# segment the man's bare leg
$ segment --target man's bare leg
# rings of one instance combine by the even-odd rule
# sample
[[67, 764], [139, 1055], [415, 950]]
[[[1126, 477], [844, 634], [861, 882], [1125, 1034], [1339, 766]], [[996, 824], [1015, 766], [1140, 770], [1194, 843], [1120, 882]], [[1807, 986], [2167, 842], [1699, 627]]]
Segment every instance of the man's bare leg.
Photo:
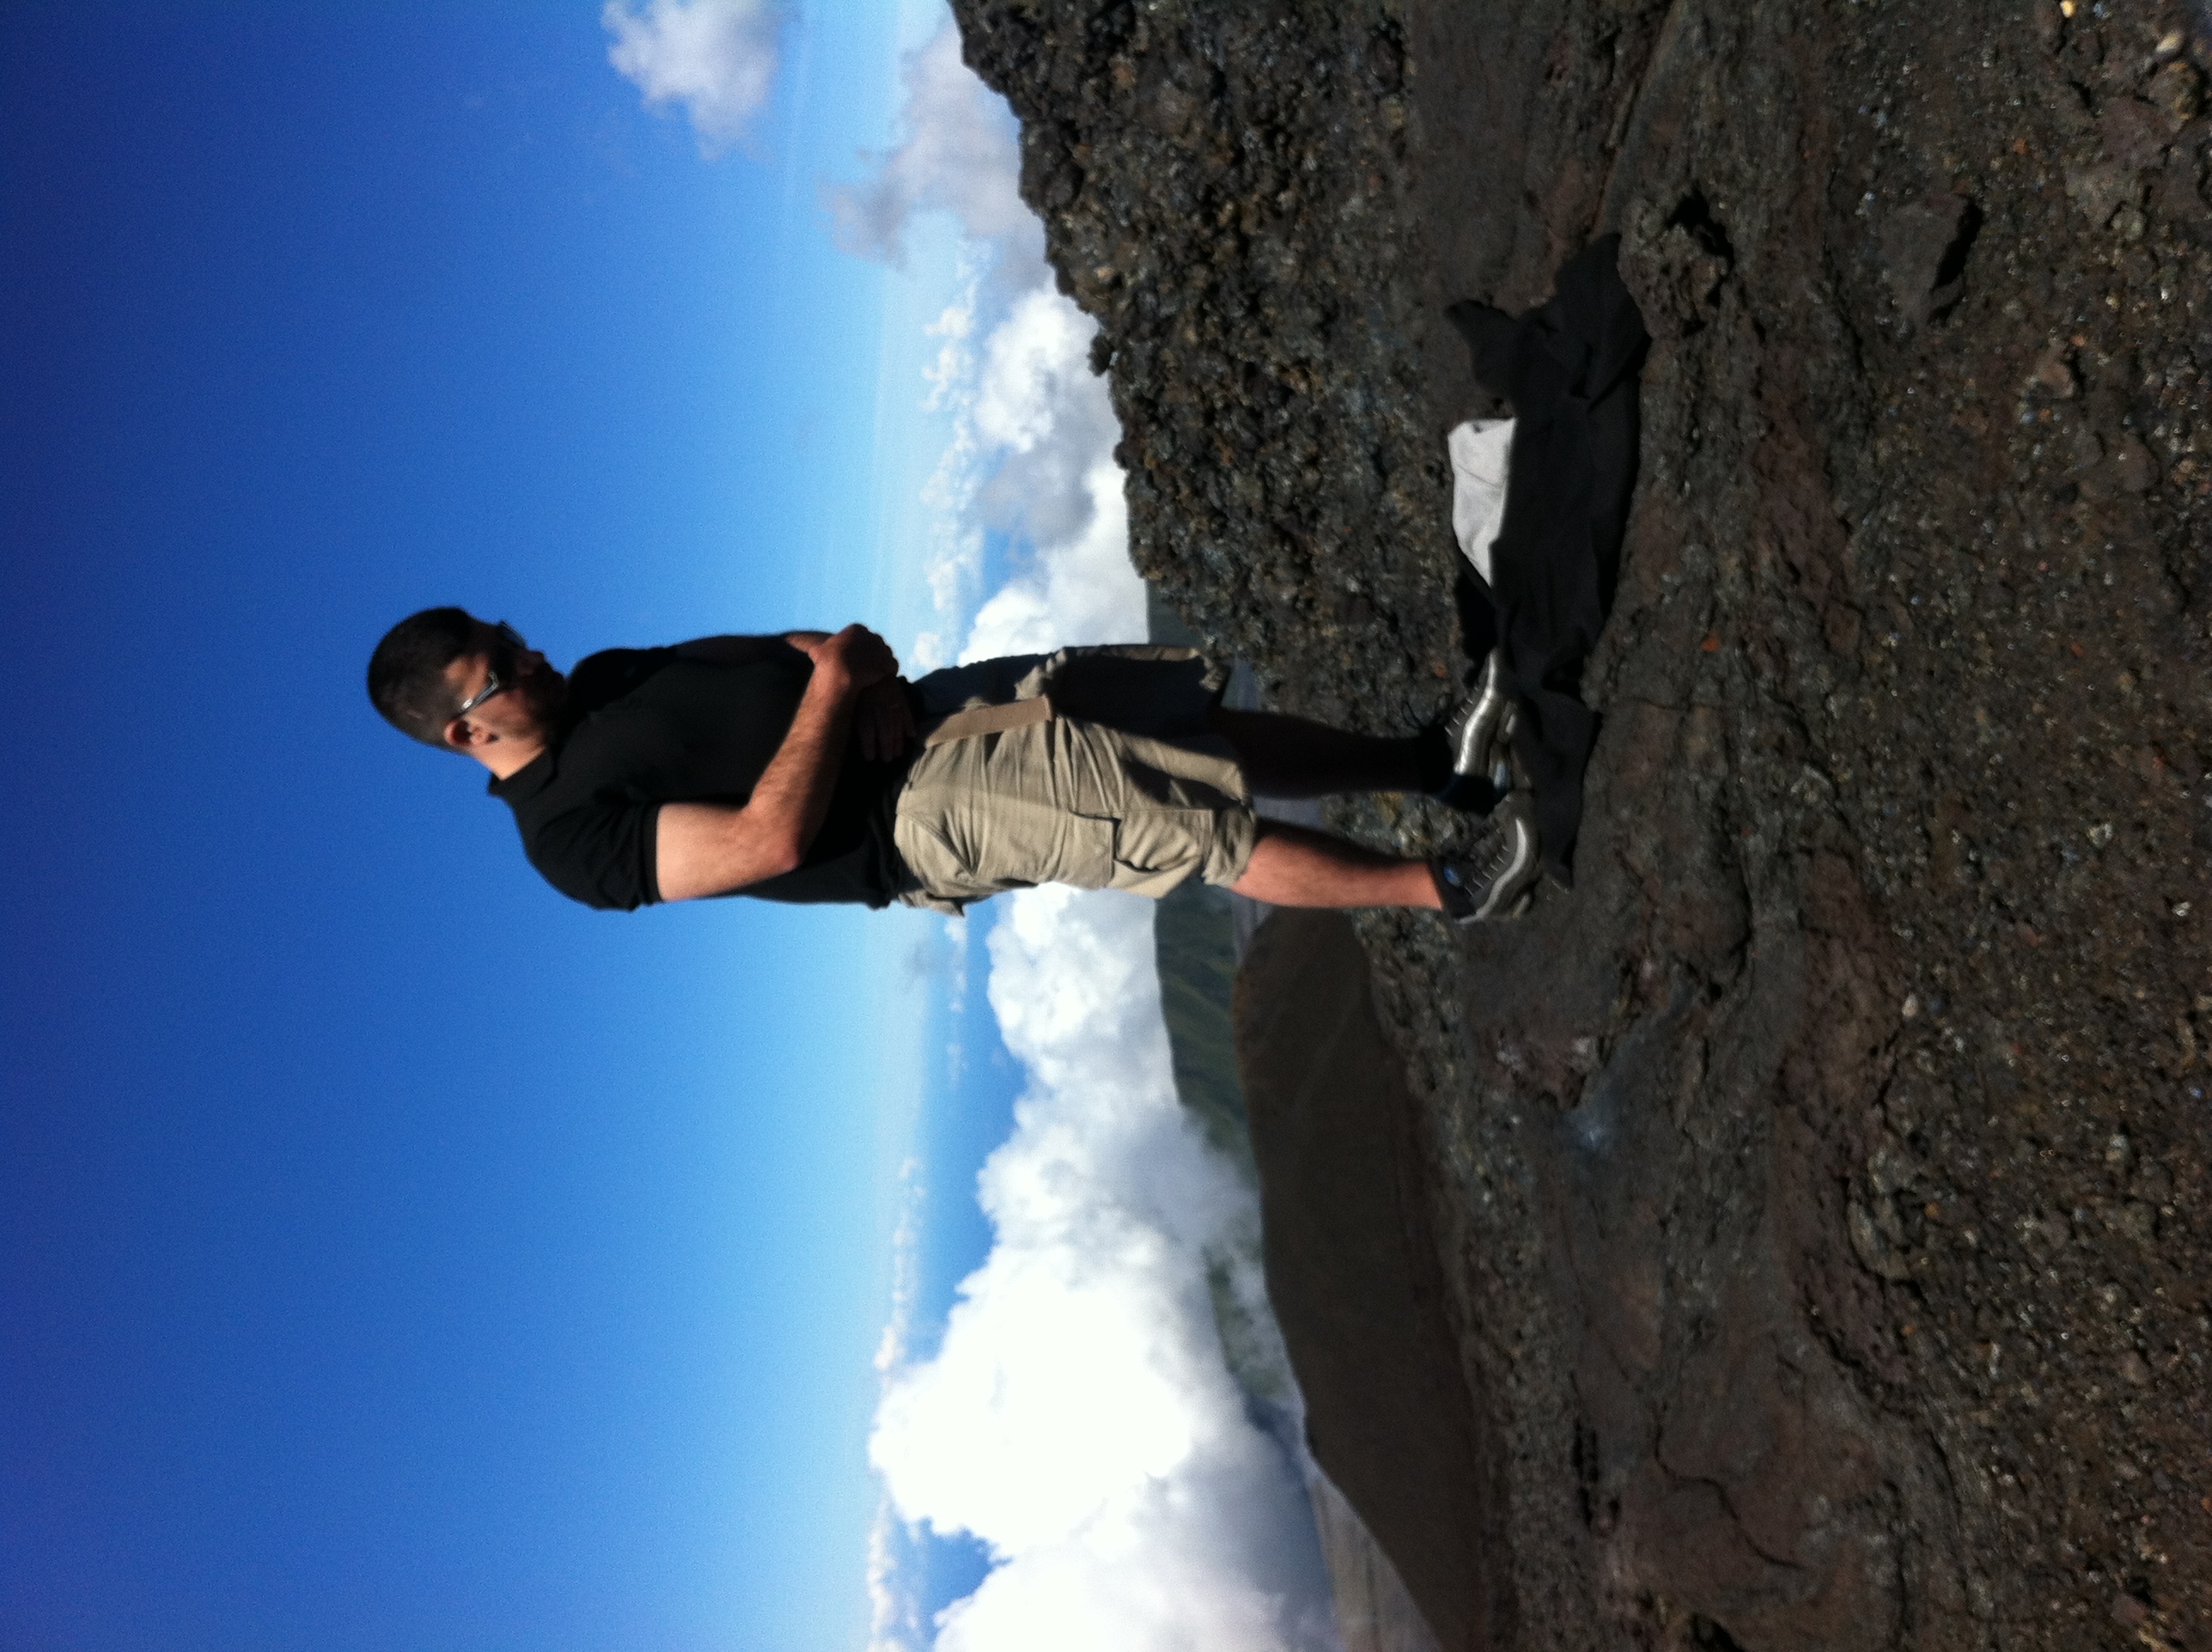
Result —
[[1316, 908], [1403, 907], [1437, 909], [1441, 903], [1426, 862], [1391, 858], [1340, 839], [1279, 822], [1262, 821], [1258, 841], [1243, 875], [1231, 888], [1235, 893], [1278, 906]]
[[1343, 793], [1416, 792], [1440, 784], [1446, 776], [1424, 774], [1423, 743], [1419, 738], [1388, 738], [1352, 733], [1300, 718], [1270, 713], [1217, 709], [1212, 715], [1212, 726], [1229, 739], [1255, 794], [1279, 799], [1308, 799]]

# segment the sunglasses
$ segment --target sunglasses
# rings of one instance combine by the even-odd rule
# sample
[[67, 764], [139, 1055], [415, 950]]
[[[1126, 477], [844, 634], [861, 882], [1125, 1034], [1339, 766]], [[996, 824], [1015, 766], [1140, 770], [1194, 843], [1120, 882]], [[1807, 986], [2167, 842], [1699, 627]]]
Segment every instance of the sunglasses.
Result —
[[507, 623], [503, 620], [492, 626], [501, 647], [494, 653], [484, 686], [461, 703], [448, 720], [462, 717], [511, 685], [514, 675], [511, 669], [503, 676], [500, 667], [528, 647], [525, 639]]

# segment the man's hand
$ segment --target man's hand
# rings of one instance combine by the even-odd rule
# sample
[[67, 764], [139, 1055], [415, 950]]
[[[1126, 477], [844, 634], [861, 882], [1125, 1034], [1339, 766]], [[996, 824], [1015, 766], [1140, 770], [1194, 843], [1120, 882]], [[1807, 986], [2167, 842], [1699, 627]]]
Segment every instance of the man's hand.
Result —
[[858, 695], [854, 706], [855, 726], [863, 758], [872, 762], [890, 761], [902, 756], [918, 732], [905, 678], [896, 676], [874, 683]]
[[796, 633], [791, 638], [792, 645], [808, 655], [817, 671], [838, 673], [853, 689], [863, 689], [896, 676], [899, 665], [895, 654], [879, 635], [856, 623], [817, 642]]
[[856, 623], [826, 638], [793, 633], [787, 640], [809, 656], [817, 671], [840, 675], [854, 693], [854, 717], [862, 756], [870, 761], [888, 761], [903, 754], [917, 728], [895, 654], [879, 635]]

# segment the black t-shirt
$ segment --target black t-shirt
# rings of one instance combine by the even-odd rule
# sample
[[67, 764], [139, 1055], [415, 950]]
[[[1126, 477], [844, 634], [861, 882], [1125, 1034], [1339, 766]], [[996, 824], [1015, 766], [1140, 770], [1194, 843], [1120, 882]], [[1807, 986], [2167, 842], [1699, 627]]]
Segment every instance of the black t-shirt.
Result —
[[[611, 650], [588, 656], [571, 671], [563, 715], [547, 750], [517, 773], [488, 789], [513, 807], [530, 862], [561, 892], [594, 908], [629, 909], [659, 900], [655, 852], [658, 811], [665, 801], [743, 805], [787, 732], [811, 672], [811, 662], [795, 648], [771, 647], [763, 659], [732, 665], [672, 647]], [[905, 886], [908, 876], [891, 841], [892, 807], [908, 762], [867, 762], [854, 743], [845, 753], [827, 815], [799, 869], [729, 892], [793, 902], [842, 902], [884, 906]]]

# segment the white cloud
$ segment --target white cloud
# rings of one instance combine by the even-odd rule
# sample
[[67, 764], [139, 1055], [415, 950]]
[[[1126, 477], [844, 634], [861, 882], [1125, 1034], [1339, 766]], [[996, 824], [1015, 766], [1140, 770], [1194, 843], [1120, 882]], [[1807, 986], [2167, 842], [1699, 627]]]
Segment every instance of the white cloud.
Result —
[[939, 1652], [1062, 1648], [1305, 1648], [1334, 1644], [1326, 1594], [1295, 1463], [1282, 1442], [1258, 1425], [1225, 1365], [1207, 1281], [1209, 1263], [1240, 1273], [1239, 1295], [1258, 1294], [1252, 1200], [1232, 1170], [1204, 1146], [1176, 1099], [1152, 956], [1150, 905], [1133, 897], [1047, 887], [1004, 898], [990, 939], [989, 998], [1007, 1047], [1030, 1076], [1011, 1139], [986, 1162], [979, 1193], [996, 1238], [985, 1265], [963, 1282], [936, 1357], [894, 1375], [879, 1410], [870, 1452], [901, 1518], [980, 1538], [1000, 1562], [979, 1590], [939, 1619]]
[[1164, 1489], [1156, 1497], [1157, 1519], [1111, 1546], [1095, 1540], [1064, 1546], [993, 1571], [976, 1592], [940, 1615], [936, 1652], [1031, 1652], [1042, 1646], [1062, 1652], [1177, 1652], [1198, 1647], [1212, 1652], [1284, 1652], [1285, 1649], [1330, 1647], [1337, 1643], [1322, 1605], [1267, 1592], [1238, 1574], [1246, 1558], [1234, 1533], [1223, 1530], [1212, 1509], [1176, 1505], [1175, 1494]]
[[940, 210], [951, 213], [972, 240], [1018, 245], [1042, 261], [1042, 228], [1019, 197], [1018, 129], [1002, 99], [989, 90], [961, 61], [957, 28], [948, 17], [936, 34], [903, 64], [905, 139], [895, 148], [875, 157], [875, 176], [862, 186], [832, 189], [827, 197], [842, 241], [849, 249], [896, 264], [902, 260], [906, 224], [917, 211]]
[[680, 103], [688, 110], [703, 151], [714, 154], [743, 137], [751, 118], [766, 100], [775, 73], [784, 12], [773, 0], [651, 0], [642, 13], [633, 11], [628, 0], [607, 0], [601, 20], [615, 39], [608, 57], [616, 69], [639, 86], [649, 107]]
[[1088, 508], [1080, 531], [1058, 544], [1038, 549], [1030, 566], [991, 596], [978, 610], [961, 658], [963, 661], [1055, 648], [1072, 644], [1142, 640], [1146, 625], [1144, 590], [1128, 565], [1124, 477], [1111, 459], [1094, 462], [1080, 481]]
[[1085, 389], [1095, 389], [1100, 381], [1088, 371], [1087, 351], [1096, 325], [1057, 294], [1033, 289], [1018, 300], [1009, 317], [990, 337], [975, 410], [977, 428], [988, 440], [1016, 453], [1028, 453], [1052, 435], [1060, 406]]
[[1091, 370], [1088, 358], [1097, 325], [1066, 298], [1048, 288], [1023, 293], [986, 342], [973, 413], [981, 440], [1003, 452], [1002, 463], [981, 495], [981, 508], [994, 525], [1026, 535], [1043, 547], [1079, 537], [1090, 514], [1091, 474], [1102, 465], [1111, 467], [1120, 433], [1105, 380]]
[[925, 1652], [931, 1643], [921, 1603], [911, 1579], [917, 1546], [908, 1525], [899, 1519], [887, 1496], [881, 1499], [867, 1537], [866, 1585], [871, 1622], [868, 1652]]
[[[921, 1603], [913, 1583], [911, 1567], [916, 1546], [909, 1523], [900, 1519], [887, 1493], [881, 1497], [868, 1534], [866, 1588], [871, 1610], [870, 1652], [921, 1652], [928, 1644]], [[893, 1236], [893, 1280], [891, 1311], [874, 1357], [875, 1370], [887, 1378], [908, 1359], [921, 1281], [921, 1218], [926, 1192], [921, 1161], [909, 1157], [900, 1167], [899, 1215]]]
[[[1112, 456], [1120, 434], [1105, 382], [1089, 367], [1096, 324], [1056, 290], [1044, 258], [1042, 225], [1019, 198], [1018, 127], [1004, 101], [961, 63], [957, 27], [950, 19], [904, 64], [903, 142], [878, 157], [868, 182], [830, 191], [830, 201], [848, 246], [895, 264], [916, 214], [949, 213], [966, 239], [959, 294], [929, 331], [943, 341], [927, 368], [921, 410], [951, 414], [953, 433], [920, 499], [932, 519], [924, 570], [937, 620], [913, 639], [907, 658], [921, 671], [959, 660], [1087, 642], [1141, 641], [1146, 629], [1143, 588], [1128, 562], [1122, 476]], [[1014, 547], [1015, 574], [987, 601], [980, 587], [992, 535]]]

